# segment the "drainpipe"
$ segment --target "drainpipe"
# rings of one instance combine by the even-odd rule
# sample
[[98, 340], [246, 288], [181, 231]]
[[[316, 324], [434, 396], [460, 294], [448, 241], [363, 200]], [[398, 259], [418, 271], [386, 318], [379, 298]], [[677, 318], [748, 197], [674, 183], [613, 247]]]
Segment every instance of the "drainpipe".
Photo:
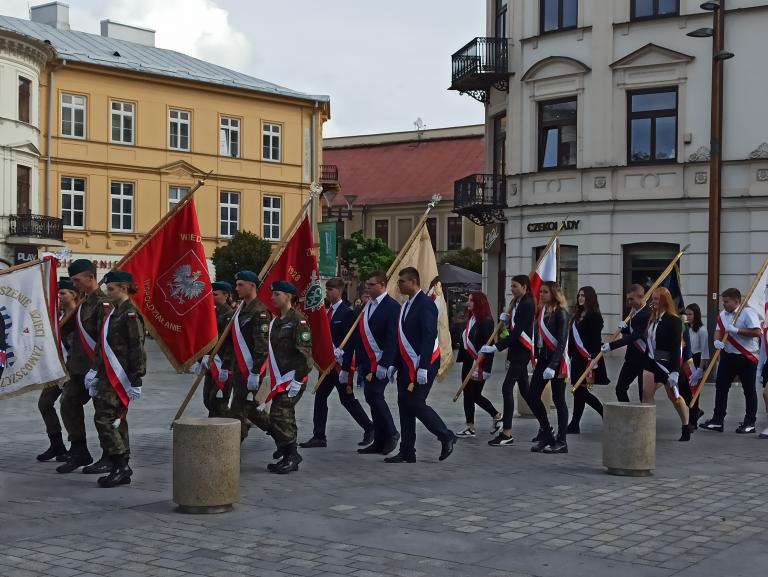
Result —
[[[319, 107], [319, 102], [315, 100], [314, 109], [312, 113], [311, 128], [311, 182], [317, 182], [317, 160], [318, 156], [317, 151], [317, 126]], [[310, 221], [314, 230], [316, 220], [316, 198], [310, 204]]]
[[46, 163], [45, 186], [45, 201], [44, 206], [45, 210], [44, 214], [50, 217], [51, 197], [51, 175], [52, 159], [51, 155], [52, 133], [53, 101], [55, 91], [54, 88], [54, 72], [67, 65], [65, 58], [61, 63], [51, 68], [48, 75], [48, 102], [47, 125]]

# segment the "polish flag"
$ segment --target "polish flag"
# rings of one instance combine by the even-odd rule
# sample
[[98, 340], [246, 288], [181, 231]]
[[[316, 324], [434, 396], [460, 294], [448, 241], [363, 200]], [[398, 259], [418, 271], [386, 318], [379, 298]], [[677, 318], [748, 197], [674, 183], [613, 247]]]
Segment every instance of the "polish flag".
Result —
[[751, 308], [757, 313], [761, 320], [762, 337], [760, 340], [760, 347], [757, 374], [758, 382], [762, 382], [761, 375], [768, 356], [767, 350], [768, 346], [768, 267], [760, 279], [747, 304]]
[[536, 269], [530, 277], [533, 298], [538, 301], [539, 291], [542, 284], [547, 281], [556, 282], [557, 278], [557, 253], [560, 239], [556, 239], [550, 246], [547, 252], [540, 260]]

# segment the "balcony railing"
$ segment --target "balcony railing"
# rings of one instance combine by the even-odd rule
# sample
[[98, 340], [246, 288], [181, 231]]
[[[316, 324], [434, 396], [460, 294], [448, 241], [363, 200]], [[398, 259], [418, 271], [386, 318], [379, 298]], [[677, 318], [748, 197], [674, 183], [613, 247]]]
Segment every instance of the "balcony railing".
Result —
[[334, 165], [321, 165], [321, 178], [320, 183], [326, 188], [339, 188], [339, 171], [338, 166]]
[[454, 182], [454, 212], [467, 218], [478, 225], [484, 225], [507, 221], [502, 210], [507, 207], [506, 196], [506, 177], [502, 175], [486, 174], [474, 174]]
[[470, 94], [483, 102], [487, 101], [487, 93], [493, 85], [500, 90], [508, 89], [509, 75], [508, 40], [504, 38], [491, 38], [479, 37], [474, 39], [458, 51], [452, 55], [452, 81], [450, 89]]
[[9, 236], [25, 237], [63, 241], [63, 222], [61, 218], [31, 214], [21, 214], [17, 215], [9, 215]]

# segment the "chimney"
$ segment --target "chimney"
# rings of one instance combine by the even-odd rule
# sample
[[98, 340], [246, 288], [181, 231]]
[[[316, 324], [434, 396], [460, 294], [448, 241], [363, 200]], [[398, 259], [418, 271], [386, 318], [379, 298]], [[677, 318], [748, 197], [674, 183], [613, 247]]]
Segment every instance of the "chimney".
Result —
[[66, 31], [70, 31], [69, 18], [69, 5], [61, 2], [49, 2], [51, 3], [30, 7], [30, 18], [32, 22], [44, 24], [54, 27], [59, 30]]
[[148, 46], [155, 47], [155, 30], [137, 27], [107, 20], [101, 20], [101, 36], [121, 40], [132, 42]]

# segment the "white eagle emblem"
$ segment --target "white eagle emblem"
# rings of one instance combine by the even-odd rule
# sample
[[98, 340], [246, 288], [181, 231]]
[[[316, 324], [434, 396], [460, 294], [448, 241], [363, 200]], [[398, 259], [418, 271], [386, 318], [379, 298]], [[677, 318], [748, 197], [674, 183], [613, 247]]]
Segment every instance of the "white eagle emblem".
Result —
[[202, 293], [205, 288], [205, 283], [199, 279], [202, 275], [202, 271], [193, 271], [191, 264], [183, 264], [174, 271], [172, 279], [167, 283], [170, 290], [170, 296], [176, 300], [180, 304], [197, 299]]

